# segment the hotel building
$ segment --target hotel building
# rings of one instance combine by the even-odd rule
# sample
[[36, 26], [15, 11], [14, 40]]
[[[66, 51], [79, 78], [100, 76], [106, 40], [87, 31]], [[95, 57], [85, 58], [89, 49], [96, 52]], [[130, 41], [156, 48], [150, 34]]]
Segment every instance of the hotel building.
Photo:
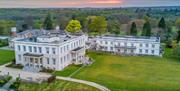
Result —
[[32, 70], [40, 71], [43, 68], [58, 70], [62, 70], [63, 69], [67, 66], [74, 63], [75, 64], [79, 64], [83, 63], [83, 60], [85, 56], [85, 42], [86, 42], [88, 37], [87, 36], [83, 34], [79, 35], [69, 35], [65, 34], [49, 33], [50, 34], [45, 34], [38, 36], [29, 38], [25, 38], [14, 40], [15, 52], [16, 60], [16, 64], [20, 64], [24, 66], [24, 69], [28, 69], [33, 68]]
[[122, 37], [112, 36], [97, 36], [99, 37], [94, 37], [89, 39], [90, 42], [91, 40], [91, 44], [94, 44], [94, 46], [91, 45], [91, 49], [98, 50], [96, 51], [101, 51], [112, 52], [117, 54], [134, 55], [146, 55], [161, 56], [160, 39], [159, 37], [142, 37], [126, 36]]

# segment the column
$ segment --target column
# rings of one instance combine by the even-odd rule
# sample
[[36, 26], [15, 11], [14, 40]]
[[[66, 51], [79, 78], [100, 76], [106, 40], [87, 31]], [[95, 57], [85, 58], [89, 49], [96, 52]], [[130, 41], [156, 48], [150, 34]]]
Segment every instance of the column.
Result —
[[39, 57], [38, 60], [38, 66], [40, 69], [40, 63], [41, 65], [40, 59]]
[[35, 58], [33, 56], [33, 66], [35, 69]]
[[28, 57], [28, 64], [30, 68], [30, 57]]

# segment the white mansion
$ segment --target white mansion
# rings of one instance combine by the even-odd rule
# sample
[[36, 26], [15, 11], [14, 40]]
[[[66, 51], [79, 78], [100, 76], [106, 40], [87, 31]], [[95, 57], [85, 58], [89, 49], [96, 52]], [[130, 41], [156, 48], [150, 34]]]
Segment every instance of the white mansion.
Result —
[[72, 35], [56, 33], [49, 32], [48, 34], [43, 34], [35, 37], [27, 38], [23, 38], [14, 40], [15, 52], [16, 60], [16, 64], [20, 64], [24, 66], [24, 68], [26, 67], [33, 68], [37, 68], [35, 69], [40, 70], [43, 68], [58, 70], [62, 70], [63, 69], [67, 66], [73, 63], [78, 64], [83, 62], [85, 54], [85, 42], [86, 42], [88, 37], [87, 36], [83, 34], [79, 35]]
[[89, 38], [89, 42], [90, 40], [92, 44], [93, 42], [93, 45], [91, 45], [91, 49], [93, 49], [99, 51], [103, 51], [112, 52], [118, 54], [136, 55], [148, 55], [161, 56], [160, 39], [159, 37], [142, 37], [126, 36], [121, 37], [113, 36], [99, 36], [97, 37]]
[[137, 55], [146, 55], [161, 56], [160, 39], [159, 37], [140, 37], [126, 36], [122, 37], [112, 36], [105, 36], [89, 37], [88, 39], [88, 36], [84, 34], [74, 35], [70, 35], [64, 32], [63, 32], [57, 28], [56, 30], [52, 30], [48, 31], [44, 30], [30, 30], [22, 32], [17, 34], [13, 33], [15, 36], [12, 41], [10, 41], [12, 47], [14, 47], [16, 60], [16, 64], [20, 64], [23, 65], [25, 70], [28, 69], [32, 68], [32, 70], [36, 70], [40, 71], [44, 68], [48, 69], [61, 70], [65, 68], [67, 66], [71, 64], [77, 64], [86, 63], [87, 58], [85, 57], [85, 53], [86, 49], [94, 50], [99, 51], [105, 51], [114, 53], [118, 54]]

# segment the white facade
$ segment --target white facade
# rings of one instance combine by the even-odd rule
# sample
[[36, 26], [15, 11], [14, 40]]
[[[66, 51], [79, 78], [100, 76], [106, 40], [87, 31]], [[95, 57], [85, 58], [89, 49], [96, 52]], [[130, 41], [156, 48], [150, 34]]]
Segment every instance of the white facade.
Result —
[[94, 41], [96, 45], [95, 50], [105, 51], [109, 52], [113, 52], [119, 54], [137, 55], [148, 55], [161, 56], [160, 49], [160, 38], [154, 37], [135, 37], [131, 36], [119, 37], [101, 36], [103, 37], [96, 37], [91, 39], [91, 41]]
[[28, 38], [21, 39], [17, 40], [14, 41], [15, 45], [15, 52], [16, 60], [16, 64], [21, 64], [25, 66], [28, 66], [38, 68], [44, 68], [57, 70], [61, 70], [65, 68], [67, 66], [73, 63], [77, 64], [82, 62], [85, 55], [85, 43], [87, 40], [87, 36], [85, 35], [74, 36], [64, 35], [56, 35], [52, 36], [51, 35], [47, 36], [40, 36], [34, 39]]

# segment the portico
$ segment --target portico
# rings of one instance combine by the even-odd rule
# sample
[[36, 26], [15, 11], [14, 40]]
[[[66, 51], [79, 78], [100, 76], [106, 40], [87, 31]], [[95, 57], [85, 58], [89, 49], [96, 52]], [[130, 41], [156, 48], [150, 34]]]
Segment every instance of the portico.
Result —
[[43, 65], [43, 55], [41, 54], [33, 54], [27, 53], [23, 55], [24, 57], [24, 66], [27, 67], [34, 68], [38, 70], [38, 71], [42, 69]]
[[83, 60], [85, 52], [84, 54], [85, 50], [85, 48], [83, 47], [79, 47], [77, 48], [71, 51], [73, 52], [71, 52], [72, 58], [74, 63], [76, 64], [83, 63], [81, 61]]

